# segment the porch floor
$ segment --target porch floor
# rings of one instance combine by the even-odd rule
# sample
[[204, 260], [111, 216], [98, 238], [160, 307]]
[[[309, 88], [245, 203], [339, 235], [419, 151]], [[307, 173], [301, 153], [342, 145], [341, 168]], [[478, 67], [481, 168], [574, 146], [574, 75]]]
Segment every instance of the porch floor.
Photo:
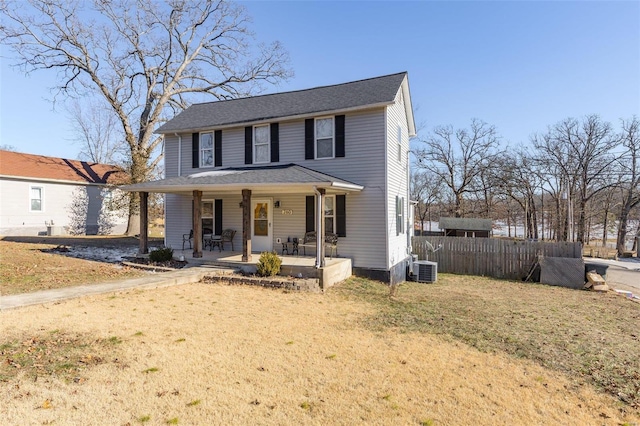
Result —
[[[260, 253], [253, 253], [252, 258], [250, 262], [242, 262], [242, 252], [227, 250], [220, 252], [216, 249], [211, 251], [207, 250], [203, 251], [203, 256], [200, 258], [193, 258], [193, 249], [186, 249], [184, 250], [174, 250], [174, 258], [179, 258], [182, 254], [187, 262], [198, 265], [205, 264], [234, 263], [245, 265], [249, 264], [256, 265], [260, 257]], [[314, 267], [315, 263], [315, 256], [310, 256], [282, 255], [278, 252], [278, 256], [282, 259], [282, 266], [303, 266]], [[326, 257], [324, 263], [328, 266], [342, 262], [347, 259], [341, 258], [336, 257], [332, 258]]]
[[[325, 258], [325, 268], [315, 269], [315, 256], [303, 256], [283, 255], [277, 254], [282, 260], [280, 275], [307, 278], [315, 278], [319, 280], [321, 288], [325, 289], [351, 276], [352, 267], [351, 258]], [[237, 269], [250, 274], [256, 272], [256, 266], [260, 257], [260, 253], [253, 253], [251, 262], [242, 262], [242, 252], [232, 251], [219, 251], [215, 249], [211, 251], [203, 251], [203, 258], [194, 258], [192, 249], [174, 250], [174, 257], [178, 258], [182, 255], [190, 265], [201, 266], [222, 266]]]

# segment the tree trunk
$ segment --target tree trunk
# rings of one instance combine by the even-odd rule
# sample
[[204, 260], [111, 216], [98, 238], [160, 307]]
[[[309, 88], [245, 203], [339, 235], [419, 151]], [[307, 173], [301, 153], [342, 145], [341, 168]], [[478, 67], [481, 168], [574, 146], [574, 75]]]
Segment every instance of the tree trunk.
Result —
[[[621, 256], [625, 250], [625, 241], [628, 230], [627, 231], [628, 223], [628, 219], [629, 213], [631, 209], [631, 203], [625, 202], [621, 209], [619, 220], [618, 230], [617, 237], [616, 246], [619, 256]], [[639, 234], [640, 232], [640, 225], [639, 227]]]
[[140, 230], [139, 197], [139, 193], [135, 192], [131, 192], [129, 196], [129, 211], [127, 228], [126, 233], [127, 236], [134, 236], [140, 234]]

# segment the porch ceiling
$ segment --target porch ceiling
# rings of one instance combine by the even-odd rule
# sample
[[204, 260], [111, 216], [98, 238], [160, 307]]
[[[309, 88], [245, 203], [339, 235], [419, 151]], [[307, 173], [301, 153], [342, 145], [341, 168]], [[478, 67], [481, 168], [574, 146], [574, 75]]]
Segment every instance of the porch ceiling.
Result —
[[183, 193], [187, 193], [195, 190], [236, 193], [244, 189], [251, 189], [254, 194], [267, 193], [302, 193], [311, 192], [314, 187], [323, 188], [329, 192], [346, 192], [361, 191], [364, 187], [355, 183], [313, 170], [299, 165], [290, 164], [279, 166], [264, 166], [229, 168], [215, 170], [203, 171], [190, 175], [170, 178], [119, 187], [120, 189], [131, 192]]

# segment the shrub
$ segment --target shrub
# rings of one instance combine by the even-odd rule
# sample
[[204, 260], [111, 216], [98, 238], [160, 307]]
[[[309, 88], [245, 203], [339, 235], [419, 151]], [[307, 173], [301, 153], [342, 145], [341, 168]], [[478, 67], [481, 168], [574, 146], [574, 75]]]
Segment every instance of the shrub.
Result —
[[153, 262], [161, 262], [170, 261], [173, 257], [173, 249], [169, 247], [163, 247], [153, 250], [149, 254], [149, 259]]
[[280, 271], [282, 262], [275, 252], [262, 252], [259, 260], [257, 264], [257, 271], [258, 275], [263, 276], [272, 276], [277, 275]]

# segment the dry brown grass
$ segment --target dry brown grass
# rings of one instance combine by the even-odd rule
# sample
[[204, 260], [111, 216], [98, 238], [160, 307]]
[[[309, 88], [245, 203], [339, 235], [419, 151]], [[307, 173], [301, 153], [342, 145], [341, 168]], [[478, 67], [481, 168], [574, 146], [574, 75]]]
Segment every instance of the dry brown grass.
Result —
[[483, 351], [504, 352], [520, 358], [526, 358], [594, 385], [636, 409], [640, 408], [640, 364], [637, 359], [640, 352], [640, 305], [613, 293], [597, 293], [536, 284], [529, 284], [479, 277], [459, 276], [442, 274], [436, 284], [405, 283], [401, 286], [397, 297], [390, 301], [387, 289], [368, 280], [352, 279], [349, 285], [341, 286], [337, 291], [349, 298], [368, 301], [377, 307], [377, 313], [363, 320], [367, 326], [376, 329], [391, 327], [404, 331], [439, 334], [465, 342]]
[[[376, 318], [381, 311], [379, 305], [349, 295], [341, 287], [324, 295], [287, 293], [259, 288], [208, 284], [193, 285], [91, 297], [3, 312], [2, 338], [20, 342], [58, 330], [71, 336], [91, 336], [92, 341], [101, 341], [116, 336], [122, 343], [104, 346], [102, 362], [82, 370], [83, 383], [52, 374], [35, 380], [24, 370], [0, 386], [0, 416], [5, 424], [168, 424], [456, 424], [617, 424], [639, 420], [630, 414], [622, 415], [618, 401], [526, 360], [518, 360], [506, 355], [481, 352], [463, 343], [416, 331], [399, 332], [397, 328], [363, 327], [363, 318]], [[399, 298], [407, 291], [401, 287]]]
[[97, 247], [128, 243], [136, 240], [132, 239], [103, 237], [87, 238], [68, 238], [14, 237], [26, 242], [12, 241], [6, 238], [0, 241], [0, 294], [8, 295], [101, 282], [142, 276], [144, 272], [130, 268], [123, 268], [113, 264], [79, 259], [68, 257], [59, 253], [42, 251], [54, 249], [59, 245], [69, 245], [78, 244]]

